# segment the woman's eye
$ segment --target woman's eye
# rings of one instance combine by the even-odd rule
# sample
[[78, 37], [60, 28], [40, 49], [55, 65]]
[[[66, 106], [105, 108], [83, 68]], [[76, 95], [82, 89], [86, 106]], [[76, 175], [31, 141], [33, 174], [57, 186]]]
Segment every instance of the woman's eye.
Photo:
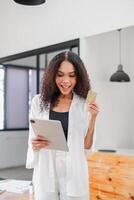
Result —
[[62, 77], [64, 75], [60, 74], [57, 74], [58, 77]]
[[[77, 76], [74, 74], [70, 75], [67, 76], [71, 78], [73, 78]], [[57, 77], [64, 77], [64, 74], [58, 74], [57, 72]]]
[[70, 75], [70, 77], [73, 77], [71, 78], [76, 77], [75, 73], [74, 75]]

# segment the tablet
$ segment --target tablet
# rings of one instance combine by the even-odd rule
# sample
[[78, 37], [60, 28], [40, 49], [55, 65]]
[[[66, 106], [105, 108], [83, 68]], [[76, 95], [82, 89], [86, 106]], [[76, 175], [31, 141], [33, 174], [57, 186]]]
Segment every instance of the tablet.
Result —
[[56, 120], [52, 120], [36, 119], [30, 119], [30, 122], [32, 127], [35, 134], [36, 135], [41, 135], [43, 136], [50, 141], [50, 144], [45, 148], [47, 149], [51, 149], [63, 151], [69, 151], [66, 140], [62, 125], [60, 121]]

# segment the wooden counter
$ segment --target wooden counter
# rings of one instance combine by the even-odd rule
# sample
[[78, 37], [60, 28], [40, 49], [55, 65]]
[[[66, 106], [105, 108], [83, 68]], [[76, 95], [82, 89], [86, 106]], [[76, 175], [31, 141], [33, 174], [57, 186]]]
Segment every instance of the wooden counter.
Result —
[[87, 158], [89, 168], [90, 180], [90, 200], [134, 200], [134, 156], [120, 155], [112, 153], [103, 153], [98, 152], [90, 154]]
[[[90, 182], [90, 200], [134, 200], [134, 156], [122, 155], [111, 153], [103, 153], [97, 152], [89, 155], [87, 158], [89, 168]], [[4, 192], [6, 193], [0, 194], [0, 200], [34, 200], [33, 195], [25, 193], [26, 194], [19, 194]]]

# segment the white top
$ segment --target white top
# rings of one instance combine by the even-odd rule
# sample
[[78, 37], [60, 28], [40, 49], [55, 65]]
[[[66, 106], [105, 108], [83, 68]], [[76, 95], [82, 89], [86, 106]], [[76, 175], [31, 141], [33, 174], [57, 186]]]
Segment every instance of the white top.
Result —
[[[74, 93], [72, 102], [70, 107], [69, 114], [68, 140], [67, 142], [69, 148], [69, 152], [66, 152], [66, 159], [67, 181], [67, 186], [66, 190], [68, 195], [79, 196], [83, 195], [88, 192], [89, 188], [88, 166], [85, 154], [84, 145], [84, 140], [89, 124], [89, 114], [85, 100]], [[55, 160], [56, 150], [41, 149], [41, 150], [35, 153], [32, 149], [31, 140], [35, 135], [30, 126], [29, 136], [28, 149], [26, 167], [29, 168], [34, 168], [33, 179], [35, 191], [42, 193], [42, 197], [44, 192], [55, 192], [56, 187], [55, 182], [56, 177], [55, 170]], [[40, 110], [40, 99], [38, 94], [32, 99], [31, 113], [30, 117], [33, 118], [45, 119], [49, 119], [49, 111], [44, 110], [42, 113]]]

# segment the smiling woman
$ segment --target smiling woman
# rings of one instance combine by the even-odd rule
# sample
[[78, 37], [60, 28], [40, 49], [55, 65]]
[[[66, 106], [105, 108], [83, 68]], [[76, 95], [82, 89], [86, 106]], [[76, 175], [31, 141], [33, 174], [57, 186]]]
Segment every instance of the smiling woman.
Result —
[[[62, 200], [66, 199], [71, 200], [89, 200], [88, 169], [85, 152], [84, 150], [92, 146], [96, 117], [98, 113], [98, 107], [95, 102], [88, 105], [86, 98], [89, 89], [91, 89], [90, 82], [84, 63], [78, 55], [71, 51], [65, 51], [58, 54], [54, 57], [52, 59], [46, 68], [44, 72], [41, 90], [41, 93], [33, 98], [32, 102], [30, 118], [57, 120], [61, 121], [69, 151], [61, 151], [60, 148], [55, 151], [48, 148], [51, 141], [48, 140], [46, 135], [42, 136], [39, 131], [37, 136], [36, 136], [31, 126], [29, 134], [27, 161], [27, 168], [34, 168], [34, 172], [33, 179], [35, 199], [38, 200], [49, 200], [53, 199]], [[56, 137], [55, 130], [52, 134]]]

